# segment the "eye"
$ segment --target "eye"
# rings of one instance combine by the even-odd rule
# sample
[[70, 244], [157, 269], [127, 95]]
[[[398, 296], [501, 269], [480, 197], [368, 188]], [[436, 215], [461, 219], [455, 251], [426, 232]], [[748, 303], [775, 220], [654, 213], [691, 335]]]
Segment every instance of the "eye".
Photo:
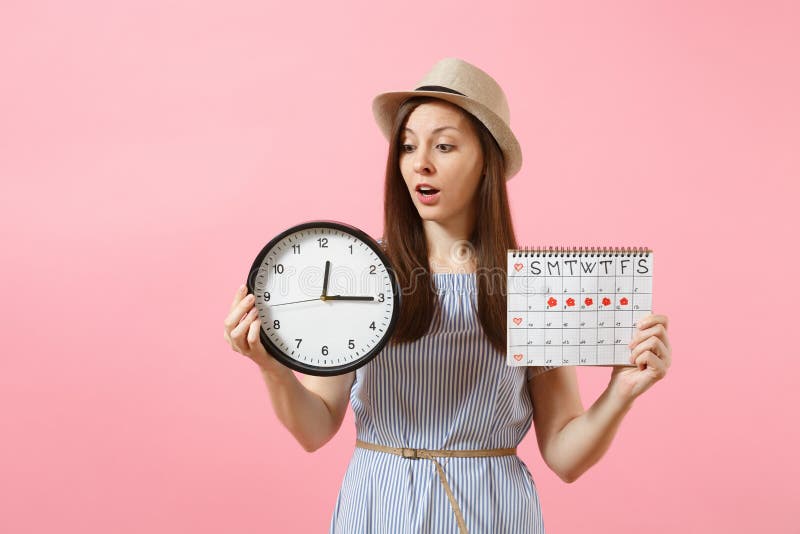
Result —
[[[414, 146], [409, 144], [401, 144], [400, 147], [402, 152], [408, 153], [413, 150]], [[442, 151], [446, 153], [451, 152], [455, 145], [441, 143], [436, 145], [438, 147], [448, 147]]]

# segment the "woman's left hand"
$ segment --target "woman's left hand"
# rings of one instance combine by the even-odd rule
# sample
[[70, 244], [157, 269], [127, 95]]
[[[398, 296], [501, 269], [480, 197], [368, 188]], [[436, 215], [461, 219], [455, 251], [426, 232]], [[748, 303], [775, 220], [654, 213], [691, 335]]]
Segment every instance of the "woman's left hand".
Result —
[[671, 363], [671, 349], [667, 334], [668, 319], [666, 315], [659, 315], [651, 314], [640, 319], [629, 346], [632, 350], [630, 362], [637, 367], [615, 366], [612, 371], [608, 387], [616, 398], [624, 402], [631, 402], [658, 381], [664, 378]]

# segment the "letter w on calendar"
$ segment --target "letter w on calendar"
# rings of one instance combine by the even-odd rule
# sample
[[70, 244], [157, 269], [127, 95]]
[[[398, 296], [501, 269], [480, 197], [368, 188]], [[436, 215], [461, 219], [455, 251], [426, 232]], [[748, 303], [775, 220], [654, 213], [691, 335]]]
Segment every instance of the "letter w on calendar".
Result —
[[650, 249], [615, 248], [610, 250], [555, 251], [550, 250], [508, 249], [507, 294], [507, 364], [513, 366], [576, 365], [629, 365], [631, 350], [628, 346], [636, 329], [635, 323], [640, 318], [652, 313], [653, 253]]

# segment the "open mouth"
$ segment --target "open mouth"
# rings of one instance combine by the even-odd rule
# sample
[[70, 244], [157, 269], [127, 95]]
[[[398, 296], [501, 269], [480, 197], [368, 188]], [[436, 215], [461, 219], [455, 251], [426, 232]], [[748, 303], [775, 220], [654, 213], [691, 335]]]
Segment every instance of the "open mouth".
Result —
[[420, 193], [425, 196], [432, 196], [439, 192], [439, 190], [437, 189], [425, 186], [419, 186], [415, 189]]

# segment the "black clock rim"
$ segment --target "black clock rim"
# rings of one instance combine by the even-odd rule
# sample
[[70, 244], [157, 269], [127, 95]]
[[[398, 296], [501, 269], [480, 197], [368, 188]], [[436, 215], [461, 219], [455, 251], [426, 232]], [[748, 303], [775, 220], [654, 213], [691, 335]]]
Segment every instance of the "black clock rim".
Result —
[[365, 243], [375, 252], [386, 267], [391, 282], [394, 301], [393, 312], [384, 334], [372, 350], [351, 363], [338, 366], [323, 367], [304, 364], [284, 354], [282, 350], [274, 344], [263, 329], [263, 322], [259, 329], [260, 339], [267, 352], [288, 368], [305, 374], [317, 376], [333, 376], [345, 374], [356, 370], [366, 364], [379, 354], [391, 338], [396, 327], [400, 311], [401, 297], [397, 277], [389, 259], [375, 239], [362, 230], [345, 222], [327, 219], [306, 221], [287, 228], [275, 236], [263, 247], [254, 260], [248, 273], [246, 282], [248, 293], [254, 293], [255, 287], [255, 278], [265, 257], [277, 243], [290, 234], [311, 228], [326, 228], [339, 230], [352, 235]]

